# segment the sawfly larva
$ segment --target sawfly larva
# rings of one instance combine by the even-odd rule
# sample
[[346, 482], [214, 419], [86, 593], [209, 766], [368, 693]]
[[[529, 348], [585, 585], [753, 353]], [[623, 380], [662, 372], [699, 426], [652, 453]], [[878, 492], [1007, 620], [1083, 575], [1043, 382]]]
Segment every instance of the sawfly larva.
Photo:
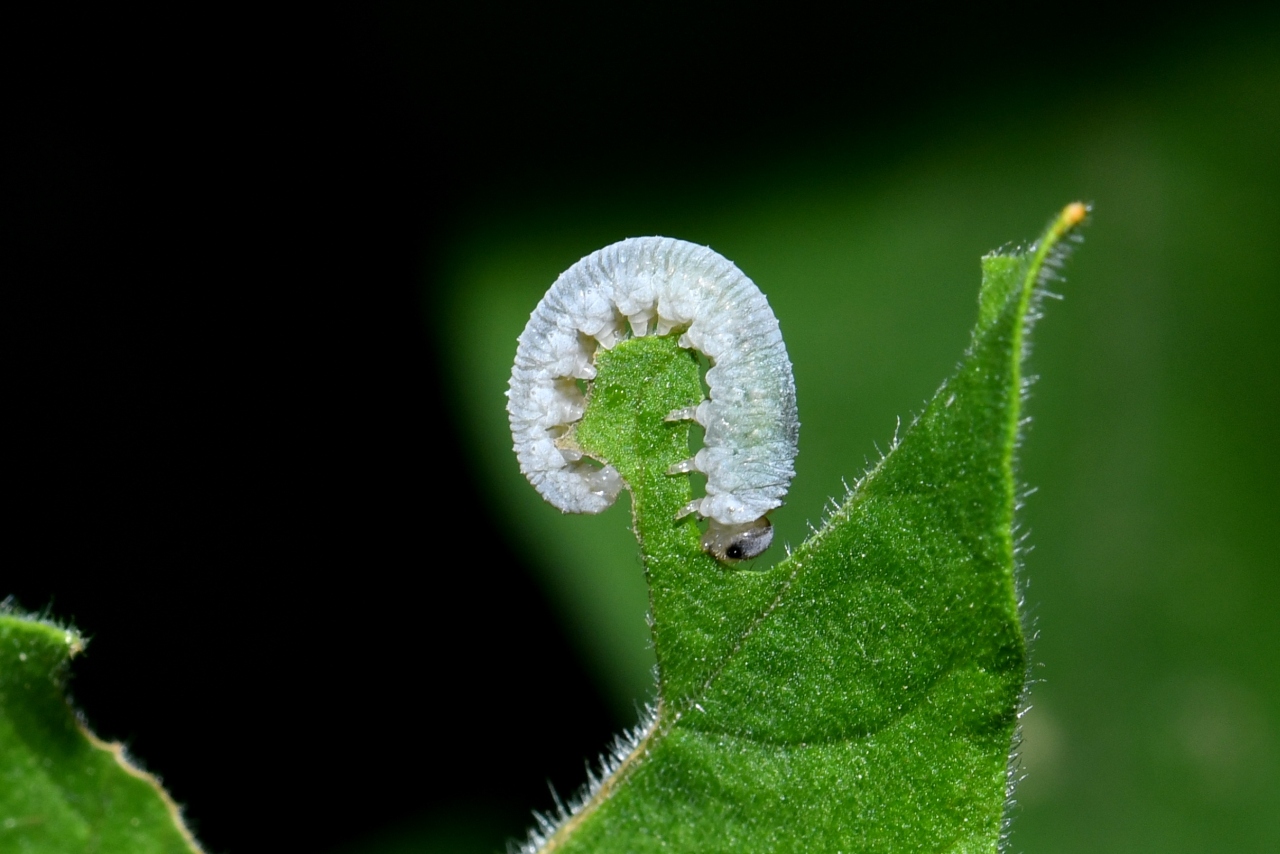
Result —
[[695, 513], [709, 521], [701, 546], [721, 561], [753, 558], [768, 548], [774, 535], [767, 514], [781, 504], [793, 476], [799, 429], [792, 371], [776, 318], [759, 288], [731, 262], [709, 248], [671, 238], [651, 237], [626, 239], [588, 255], [561, 274], [538, 305], [520, 337], [507, 397], [514, 444], [521, 470], [548, 502], [567, 513], [597, 513], [610, 506], [625, 483], [613, 466], [595, 467], [578, 451], [556, 441], [585, 413], [586, 399], [578, 383], [595, 377], [594, 356], [598, 347], [608, 349], [627, 336], [664, 335], [680, 330], [679, 345], [704, 353], [711, 365], [705, 376], [710, 398], [694, 406], [671, 413], [667, 420], [692, 419], [705, 429], [704, 447], [668, 473], [703, 472], [707, 479], [706, 495], [689, 503], [679, 515]]

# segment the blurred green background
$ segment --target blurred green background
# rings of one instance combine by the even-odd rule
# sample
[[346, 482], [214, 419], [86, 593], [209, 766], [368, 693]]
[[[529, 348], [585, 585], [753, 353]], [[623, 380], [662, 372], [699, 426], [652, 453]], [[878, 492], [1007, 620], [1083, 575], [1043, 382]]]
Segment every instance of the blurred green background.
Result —
[[774, 515], [780, 541], [794, 544], [892, 439], [897, 419], [909, 420], [958, 361], [974, 317], [981, 255], [1006, 243], [1031, 240], [1061, 205], [1079, 198], [1095, 205], [1094, 217], [1034, 337], [1032, 415], [1021, 458], [1021, 479], [1034, 490], [1020, 516], [1031, 546], [1022, 573], [1035, 665], [1010, 850], [1036, 852], [1280, 850], [1280, 564], [1274, 544], [1280, 513], [1280, 380], [1280, 41], [1275, 32], [1232, 32], [1149, 49], [1140, 61], [1037, 98], [918, 115], [853, 144], [794, 145], [744, 168], [654, 186], [618, 177], [611, 192], [569, 197], [538, 193], [470, 218], [445, 261], [447, 293], [431, 319], [447, 353], [468, 448], [499, 512], [557, 605], [623, 725], [652, 693], [644, 587], [625, 505], [597, 518], [563, 517], [527, 487], [511, 455], [503, 395], [518, 332], [555, 275], [586, 253], [625, 236], [664, 234], [708, 244], [734, 261], [768, 293], [795, 366], [802, 427], [798, 472], [787, 505]]

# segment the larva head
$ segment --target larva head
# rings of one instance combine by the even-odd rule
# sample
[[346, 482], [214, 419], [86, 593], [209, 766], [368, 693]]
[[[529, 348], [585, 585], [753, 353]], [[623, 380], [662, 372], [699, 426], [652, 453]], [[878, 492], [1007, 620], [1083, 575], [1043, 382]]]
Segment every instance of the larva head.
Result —
[[734, 561], [756, 557], [769, 548], [773, 538], [773, 532], [771, 524], [767, 518], [762, 517], [746, 524], [732, 525], [721, 524], [712, 519], [701, 541], [703, 550], [721, 561]]

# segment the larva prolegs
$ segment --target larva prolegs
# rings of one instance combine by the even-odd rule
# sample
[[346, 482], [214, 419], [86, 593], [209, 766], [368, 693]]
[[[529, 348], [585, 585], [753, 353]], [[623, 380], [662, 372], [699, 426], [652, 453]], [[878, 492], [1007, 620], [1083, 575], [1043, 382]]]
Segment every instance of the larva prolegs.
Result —
[[680, 508], [675, 517], [676, 520], [683, 519], [691, 515], [699, 514], [701, 503], [701, 499], [695, 499]]
[[696, 405], [674, 410], [665, 417], [665, 420], [669, 422], [688, 421], [693, 421], [705, 427], [704, 421], [706, 410], [706, 405], [710, 401], [705, 401]]
[[669, 467], [666, 471], [666, 475], [675, 475], [684, 474], [701, 471], [697, 464], [696, 457], [684, 460]]
[[573, 453], [560, 454], [557, 441], [582, 414], [585, 397], [577, 381], [594, 382], [596, 360], [626, 338], [662, 337], [681, 329], [678, 346], [699, 352], [711, 366], [703, 377], [708, 399], [669, 411], [664, 421], [694, 421], [704, 429], [704, 446], [695, 456], [668, 466], [667, 475], [702, 473], [707, 477], [707, 495], [686, 504], [679, 517], [694, 513], [710, 521], [702, 548], [723, 561], [755, 556], [768, 547], [773, 535], [766, 515], [781, 504], [794, 472], [798, 427], [791, 367], [776, 319], [763, 294], [734, 264], [708, 248], [667, 237], [627, 239], [586, 256], [560, 276], [539, 304], [521, 336], [507, 396], [514, 446], [523, 473], [548, 501], [565, 512], [598, 512], [610, 505], [625, 482], [611, 467], [597, 468]]

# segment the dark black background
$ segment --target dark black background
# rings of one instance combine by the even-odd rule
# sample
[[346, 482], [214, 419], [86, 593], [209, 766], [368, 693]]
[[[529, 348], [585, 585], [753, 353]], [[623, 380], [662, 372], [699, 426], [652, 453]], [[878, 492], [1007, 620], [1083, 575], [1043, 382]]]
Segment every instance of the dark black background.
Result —
[[688, 175], [726, 174], [822, 145], [874, 150], [925, 114], [998, 111], [1005, 102], [1081, 90], [1155, 45], [1190, 36], [1212, 23], [1190, 13], [1151, 15], [1104, 5], [848, 8], [838, 17], [796, 4], [659, 3], [640, 6], [374, 6], [357, 11], [318, 5], [298, 14], [203, 11], [61, 13], [15, 25], [5, 136], [7, 401], [9, 494], [1, 594], [74, 623], [94, 639], [73, 680], [73, 695], [102, 736], [125, 740], [146, 766], [160, 772], [211, 851], [331, 850], [386, 824], [481, 804], [518, 833], [528, 807], [549, 807], [546, 780], [570, 791], [620, 722], [614, 719], [463, 462], [426, 316], [448, 246], [492, 211], [616, 187], [634, 192]]

